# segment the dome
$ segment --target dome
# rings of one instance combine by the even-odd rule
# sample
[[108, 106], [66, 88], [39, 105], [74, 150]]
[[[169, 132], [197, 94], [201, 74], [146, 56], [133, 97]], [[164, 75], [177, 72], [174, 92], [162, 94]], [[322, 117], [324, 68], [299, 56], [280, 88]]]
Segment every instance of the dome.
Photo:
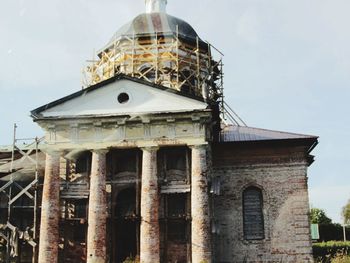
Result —
[[125, 25], [119, 29], [116, 33], [114, 37], [118, 37], [124, 35], [129, 35], [136, 34], [140, 35], [142, 34], [165, 33], [170, 33], [177, 34], [177, 25], [178, 27], [179, 35], [191, 38], [195, 40], [198, 36], [194, 29], [186, 22], [180, 19], [165, 13], [145, 13], [139, 15], [130, 22]]
[[221, 69], [221, 60], [217, 61], [213, 58], [210, 44], [201, 40], [193, 27], [186, 22], [176, 17], [166, 14], [166, 8], [167, 0], [144, 0], [146, 4], [146, 12], [139, 15], [123, 26], [114, 34], [106, 46], [105, 46], [98, 52], [97, 57], [86, 69], [86, 86], [92, 85], [108, 79], [120, 74], [126, 75], [181, 92], [203, 99], [216, 101], [221, 96], [219, 88], [220, 84], [215, 83], [220, 79]]
[[158, 12], [156, 13], [144, 13], [137, 16], [132, 21], [128, 23], [123, 26], [115, 33], [107, 46], [107, 49], [116, 40], [125, 36], [136, 36], [160, 34], [167, 35], [177, 35], [177, 29], [180, 38], [193, 42], [197, 42], [197, 36], [200, 44], [203, 45], [204, 43], [198, 36], [198, 35], [191, 25], [184, 21], [180, 19], [163, 12]]

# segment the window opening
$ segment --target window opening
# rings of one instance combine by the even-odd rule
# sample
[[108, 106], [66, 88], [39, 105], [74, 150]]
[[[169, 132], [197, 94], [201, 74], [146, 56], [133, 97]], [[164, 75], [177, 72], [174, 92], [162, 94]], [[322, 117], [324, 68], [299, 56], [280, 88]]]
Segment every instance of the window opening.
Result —
[[244, 238], [247, 240], [257, 240], [264, 239], [264, 229], [263, 206], [263, 201], [262, 192], [260, 188], [254, 187], [250, 187], [245, 189], [243, 193], [243, 216]]
[[129, 100], [130, 99], [128, 94], [124, 92], [122, 94], [121, 92], [118, 96], [118, 101], [120, 104], [124, 104], [128, 102]]

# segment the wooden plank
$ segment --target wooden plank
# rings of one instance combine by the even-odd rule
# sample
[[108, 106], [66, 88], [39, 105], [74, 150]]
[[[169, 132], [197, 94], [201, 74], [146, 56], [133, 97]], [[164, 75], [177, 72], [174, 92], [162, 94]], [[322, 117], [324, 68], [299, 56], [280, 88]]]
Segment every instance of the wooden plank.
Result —
[[10, 181], [8, 182], [4, 185], [4, 186], [0, 188], [0, 192], [2, 192], [3, 191], [13, 183], [14, 182]]
[[8, 241], [7, 236], [0, 231], [0, 237], [2, 237], [5, 241], [6, 239], [6, 243]]
[[[34, 198], [33, 195], [28, 192], [25, 192], [25, 193], [29, 198], [33, 199]], [[16, 182], [13, 183], [21, 190], [25, 189], [24, 188]]]
[[190, 192], [190, 185], [174, 185], [172, 186], [162, 186], [161, 189], [161, 193], [169, 194], [172, 193], [186, 193]]
[[[11, 205], [13, 203], [24, 194], [27, 194], [28, 196], [28, 190], [38, 182], [38, 180], [36, 179], [26, 187], [19, 193], [13, 198], [11, 200], [9, 203]], [[32, 195], [31, 199], [35, 198]]]

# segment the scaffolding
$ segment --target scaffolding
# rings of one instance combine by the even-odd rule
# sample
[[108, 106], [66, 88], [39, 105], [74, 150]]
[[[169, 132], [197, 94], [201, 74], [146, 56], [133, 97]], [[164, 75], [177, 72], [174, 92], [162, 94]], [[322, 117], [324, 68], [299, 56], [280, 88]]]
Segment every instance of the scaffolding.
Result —
[[[38, 227], [39, 197], [39, 145], [41, 140], [37, 138], [28, 138], [20, 139], [16, 137], [17, 127], [15, 123], [13, 133], [13, 142], [12, 147], [8, 150], [9, 158], [2, 158], [1, 173], [6, 175], [1, 177], [0, 192], [0, 200], [6, 200], [7, 202], [1, 202], [2, 215], [3, 219], [0, 225], [0, 237], [6, 244], [6, 250], [4, 262], [8, 263], [37, 262]], [[31, 250], [31, 260], [29, 260], [27, 253], [21, 253], [22, 248], [27, 250]], [[7, 207], [3, 204], [7, 203]]]
[[[94, 56], [87, 67], [83, 69], [83, 78], [82, 83], [85, 88], [113, 77], [119, 74], [123, 74], [140, 79], [144, 80], [153, 84], [160, 85], [214, 102], [223, 97], [223, 73], [222, 53], [209, 44], [204, 42], [198, 38], [189, 40], [179, 35], [179, 30], [177, 25], [177, 33], [162, 33], [123, 35], [115, 39], [105, 48], [97, 54], [97, 60]], [[217, 58], [214, 58], [213, 52], [215, 52]]]
[[122, 35], [114, 39], [96, 55], [94, 54], [92, 60], [88, 61], [89, 65], [83, 69], [82, 87], [85, 88], [109, 79], [117, 75], [122, 74], [126, 75], [158, 85], [186, 93], [199, 98], [203, 99], [215, 107], [218, 106], [218, 114], [224, 125], [231, 124], [239, 126], [247, 126], [237, 113], [224, 101], [223, 60], [223, 53], [208, 42], [204, 42], [197, 37], [195, 40], [185, 38], [179, 34], [179, 30], [177, 25], [176, 33], [159, 33]]

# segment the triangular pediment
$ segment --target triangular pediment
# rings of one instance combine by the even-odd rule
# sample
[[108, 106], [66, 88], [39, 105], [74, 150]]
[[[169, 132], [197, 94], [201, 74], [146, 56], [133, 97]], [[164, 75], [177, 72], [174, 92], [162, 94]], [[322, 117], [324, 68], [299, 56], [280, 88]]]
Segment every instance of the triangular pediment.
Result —
[[208, 105], [203, 101], [192, 98], [175, 91], [163, 87], [155, 86], [125, 78], [119, 78], [101, 85], [83, 90], [43, 106], [31, 112], [34, 118], [59, 118], [63, 117], [96, 116], [147, 114], [153, 113], [174, 112], [186, 112], [196, 110], [202, 110], [206, 109]]

